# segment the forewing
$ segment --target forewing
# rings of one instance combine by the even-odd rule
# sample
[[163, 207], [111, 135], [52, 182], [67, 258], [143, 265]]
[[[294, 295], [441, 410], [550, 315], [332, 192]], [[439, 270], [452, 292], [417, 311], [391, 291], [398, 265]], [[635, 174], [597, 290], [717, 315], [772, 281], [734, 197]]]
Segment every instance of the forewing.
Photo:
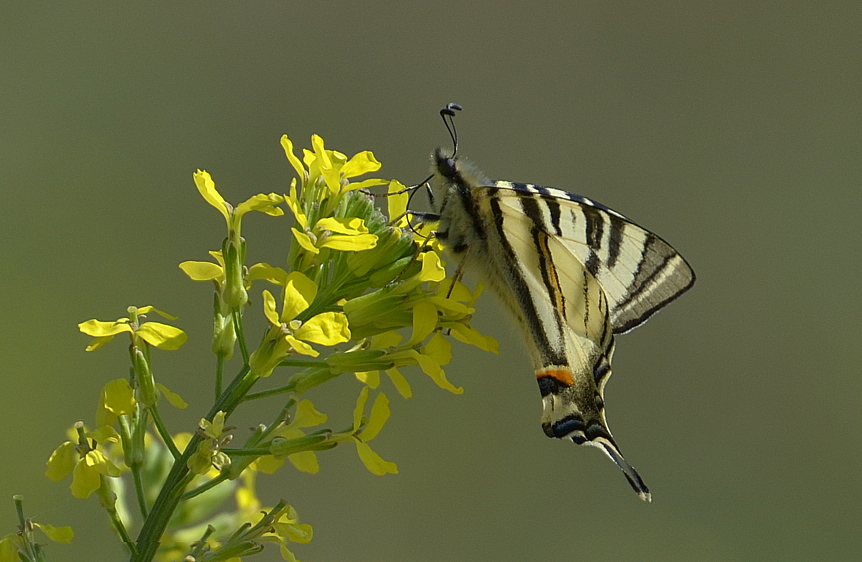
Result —
[[563, 191], [525, 184], [506, 182], [496, 182], [496, 187], [488, 188], [513, 215], [521, 213], [559, 243], [601, 284], [610, 306], [610, 319], [615, 333], [624, 333], [640, 325], [661, 308], [679, 296], [693, 285], [695, 278], [694, 272], [682, 256], [660, 237], [632, 222], [613, 210], [586, 198]]

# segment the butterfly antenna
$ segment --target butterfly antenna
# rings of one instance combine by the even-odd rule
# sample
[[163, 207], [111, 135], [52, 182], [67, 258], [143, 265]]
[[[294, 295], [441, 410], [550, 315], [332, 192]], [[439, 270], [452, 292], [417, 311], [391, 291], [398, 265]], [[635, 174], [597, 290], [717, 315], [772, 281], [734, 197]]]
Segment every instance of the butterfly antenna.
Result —
[[452, 158], [457, 154], [459, 144], [457, 131], [454, 122], [455, 111], [460, 111], [463, 107], [456, 103], [448, 103], [446, 107], [440, 110], [440, 114], [449, 133], [453, 143], [453, 151]]

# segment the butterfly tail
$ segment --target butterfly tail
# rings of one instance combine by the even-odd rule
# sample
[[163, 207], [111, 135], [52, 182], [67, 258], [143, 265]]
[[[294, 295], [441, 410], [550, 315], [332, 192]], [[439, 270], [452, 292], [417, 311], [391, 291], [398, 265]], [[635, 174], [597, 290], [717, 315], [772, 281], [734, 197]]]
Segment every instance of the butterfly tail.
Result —
[[625, 459], [606, 426], [601, 422], [594, 420], [581, 430], [574, 428], [580, 424], [572, 423], [572, 415], [566, 420], [561, 420], [546, 429], [546, 433], [551, 437], [571, 439], [575, 443], [579, 445], [589, 445], [600, 449], [618, 466], [639, 498], [647, 502], [651, 502], [651, 495], [647, 486], [635, 468]]
[[649, 490], [637, 471], [622, 455], [615, 443], [611, 440], [607, 440], [603, 438], [599, 438], [586, 443], [597, 447], [604, 451], [607, 455], [621, 470], [631, 486], [641, 499], [647, 502], [651, 502], [651, 495]]
[[567, 367], [544, 367], [536, 372], [543, 401], [542, 427], [548, 437], [560, 439], [569, 439], [578, 445], [588, 445], [596, 447], [603, 451], [621, 470], [631, 486], [642, 500], [651, 502], [650, 491], [634, 467], [626, 461], [610, 432], [605, 421], [603, 402], [591, 379], [576, 376]]

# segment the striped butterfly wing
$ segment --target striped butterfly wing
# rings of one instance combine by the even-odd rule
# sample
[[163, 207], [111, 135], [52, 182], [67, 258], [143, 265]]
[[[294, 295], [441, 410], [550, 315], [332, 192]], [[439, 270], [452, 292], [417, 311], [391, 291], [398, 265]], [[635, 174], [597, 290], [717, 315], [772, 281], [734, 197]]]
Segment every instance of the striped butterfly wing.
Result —
[[[615, 462], [639, 496], [646, 501], [650, 500], [649, 490], [633, 466], [625, 460], [608, 427], [604, 406], [604, 387], [611, 373], [611, 361], [614, 349], [614, 328], [611, 318], [614, 303], [597, 278], [570, 249], [571, 244], [548, 227], [553, 207], [527, 191], [480, 187], [485, 193], [477, 197], [486, 200], [492, 214], [499, 219], [498, 228], [504, 247], [511, 248], [517, 276], [524, 279], [529, 290], [530, 300], [525, 307], [534, 309], [538, 322], [526, 332], [533, 340], [531, 348], [543, 403], [542, 428], [549, 437], [572, 440], [575, 444], [596, 446]], [[527, 326], [531, 312], [526, 312]]]
[[663, 239], [607, 207], [584, 197], [560, 190], [527, 184], [508, 182], [495, 182], [496, 194], [513, 213], [522, 213], [547, 234], [562, 242], [568, 252], [598, 281], [610, 303], [610, 317], [614, 333], [625, 333], [641, 325], [655, 313], [689, 289], [695, 283], [695, 274], [683, 257]]

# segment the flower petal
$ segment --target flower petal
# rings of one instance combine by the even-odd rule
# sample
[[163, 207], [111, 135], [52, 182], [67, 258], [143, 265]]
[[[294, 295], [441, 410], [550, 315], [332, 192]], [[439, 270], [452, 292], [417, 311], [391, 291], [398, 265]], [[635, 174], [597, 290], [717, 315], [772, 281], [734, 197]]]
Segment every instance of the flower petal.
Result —
[[327, 230], [335, 233], [351, 235], [362, 234], [369, 233], [368, 229], [365, 225], [363, 219], [357, 217], [347, 218], [326, 217], [319, 220], [316, 225], [316, 228]]
[[369, 392], [369, 387], [363, 385], [363, 387], [359, 394], [353, 415], [353, 427], [354, 431], [360, 428], [365, 405]]
[[288, 335], [284, 338], [292, 348], [297, 353], [314, 357], [318, 357], [320, 353], [306, 343], [297, 339], [297, 338]]
[[426, 355], [418, 353], [413, 349], [411, 354], [416, 360], [420, 367], [438, 386], [455, 394], [463, 394], [463, 387], [455, 387], [452, 383], [448, 381], [443, 370], [437, 362], [432, 358]]
[[166, 386], [161, 383], [156, 383], [156, 386], [159, 390], [165, 397], [171, 405], [179, 409], [184, 409], [188, 407], [188, 403], [183, 400], [179, 394], [175, 393], [167, 388]]
[[74, 538], [74, 533], [71, 526], [56, 527], [52, 525], [43, 523], [35, 523], [33, 524], [48, 536], [48, 538], [55, 542], [68, 543]]
[[311, 451], [304, 451], [299, 453], [295, 453], [287, 456], [287, 459], [299, 470], [311, 474], [316, 474], [319, 470], [319, 464], [315, 452]]
[[55, 450], [54, 450], [46, 464], [48, 468], [46, 472], [46, 476], [55, 481], [61, 480], [73, 470], [75, 466], [75, 445], [71, 442], [67, 441], [62, 444]]
[[119, 334], [123, 332], [131, 332], [132, 330], [126, 317], [113, 322], [105, 322], [94, 319], [78, 324], [78, 328], [83, 333], [95, 337], [102, 338]]
[[277, 459], [272, 455], [265, 455], [256, 459], [253, 464], [256, 469], [266, 474], [272, 474], [284, 464], [284, 459]]
[[424, 350], [425, 354], [430, 357], [439, 365], [446, 365], [451, 361], [452, 357], [451, 349], [452, 347], [450, 342], [443, 336], [441, 332], [437, 332], [429, 341]]
[[325, 423], [327, 419], [327, 415], [321, 412], [317, 411], [313, 404], [310, 400], [304, 399], [297, 404], [293, 420], [291, 425], [300, 428], [304, 428], [311, 427]]
[[345, 191], [351, 191], [359, 189], [365, 189], [371, 187], [382, 185], [386, 185], [390, 183], [385, 180], [376, 178], [372, 178], [364, 180], [357, 182], [351, 182], [346, 186]]
[[300, 160], [296, 156], [293, 151], [293, 144], [286, 134], [281, 137], [281, 144], [289, 161], [297, 173], [300, 179], [304, 179], [306, 175], [305, 169]]
[[389, 377], [401, 396], [406, 399], [412, 397], [412, 390], [407, 380], [396, 367], [391, 368], [385, 371], [385, 372]]
[[315, 246], [309, 235], [304, 232], [302, 232], [295, 228], [291, 228], [292, 231], [297, 241], [303, 249], [312, 253], [315, 254], [319, 253], [319, 249]]
[[295, 332], [295, 336], [300, 339], [324, 345], [333, 345], [344, 342], [349, 341], [350, 335], [347, 318], [344, 313], [336, 312], [326, 312], [317, 315], [306, 322]]
[[387, 201], [388, 211], [390, 221], [394, 221], [394, 226], [406, 227], [408, 222], [406, 214], [409, 197], [409, 193], [404, 185], [396, 180], [392, 180], [389, 184]]
[[290, 524], [284, 536], [292, 542], [301, 543], [307, 543], [311, 541], [313, 536], [313, 530], [311, 525], [307, 524]]
[[147, 322], [138, 329], [136, 334], [152, 345], [160, 349], [167, 350], [175, 350], [180, 348], [187, 340], [187, 335], [181, 329], [168, 325], [157, 322]]
[[373, 451], [369, 445], [361, 440], [355, 439], [358, 455], [370, 472], [376, 475], [383, 475], [388, 473], [397, 474], [398, 472], [396, 464], [392, 462], [383, 460], [377, 453]]
[[171, 320], [176, 320], [178, 317], [172, 315], [158, 309], [151, 305], [147, 305], [142, 307], [136, 307], [136, 310], [139, 316], [149, 314], [150, 312], [154, 312], [158, 314], [164, 318]]
[[363, 372], [355, 372], [355, 377], [361, 382], [374, 389], [375, 389], [379, 386], [380, 380], [379, 371], [365, 371]]
[[92, 341], [85, 349], [85, 351], [92, 351], [97, 349], [101, 347], [113, 339], [113, 336], [106, 336], [108, 337], [97, 338]]
[[378, 171], [382, 165], [375, 157], [371, 151], [363, 151], [355, 155], [346, 162], [342, 168], [341, 172], [344, 178], [349, 178], [356, 177], [368, 173]]
[[376, 234], [369, 234], [347, 235], [333, 234], [324, 238], [320, 245], [321, 247], [325, 247], [340, 251], [359, 251], [371, 249], [376, 246], [378, 238]]
[[388, 419], [390, 415], [389, 402], [388, 397], [381, 391], [377, 396], [372, 407], [369, 421], [362, 432], [362, 440], [367, 442], [375, 438], [382, 429], [385, 423]]
[[99, 473], [89, 467], [83, 462], [79, 462], [75, 467], [73, 473], [73, 480], [70, 486], [72, 493], [76, 498], [83, 499], [88, 497], [99, 488], [100, 482]]
[[293, 319], [299, 314], [307, 309], [314, 300], [317, 294], [318, 289], [317, 284], [301, 272], [295, 271], [287, 275], [284, 285], [285, 285], [284, 306], [281, 316], [281, 322], [287, 322]]
[[413, 328], [411, 338], [405, 345], [410, 346], [420, 343], [429, 335], [434, 331], [437, 325], [438, 317], [437, 307], [433, 303], [426, 301], [421, 301], [413, 307]]
[[307, 217], [303, 211], [300, 203], [297, 197], [296, 184], [296, 179], [291, 180], [290, 195], [284, 197], [284, 199], [289, 208], [292, 212], [298, 224], [303, 228], [307, 228], [308, 224]]
[[459, 322], [455, 322], [450, 325], [446, 324], [451, 330], [451, 335], [456, 339], [464, 343], [475, 346], [485, 351], [489, 351], [495, 353], [499, 353], [499, 344], [493, 337], [483, 335], [474, 328]]
[[103, 387], [102, 392], [103, 403], [106, 409], [117, 415], [131, 414], [134, 410], [136, 402], [133, 391], [127, 379], [121, 378], [110, 381]]
[[262, 262], [252, 265], [249, 269], [248, 275], [246, 277], [247, 281], [251, 281], [264, 280], [277, 285], [284, 285], [288, 274], [284, 269], [267, 264]]
[[277, 206], [285, 200], [282, 195], [274, 193], [264, 194], [260, 193], [253, 196], [244, 202], [238, 205], [234, 214], [239, 217], [250, 211], [257, 211], [262, 212], [271, 216], [280, 216], [284, 215], [283, 209]]
[[264, 312], [265, 316], [270, 323], [275, 326], [280, 326], [280, 319], [276, 307], [276, 301], [272, 294], [267, 290], [263, 290], [262, 295]]
[[208, 172], [201, 170], [197, 170], [194, 176], [195, 183], [199, 191], [205, 200], [219, 211], [225, 218], [228, 222], [230, 219], [230, 215], [227, 209], [225, 200], [216, 189], [215, 184]]
[[193, 280], [198, 281], [206, 281], [215, 279], [224, 278], [224, 269], [220, 266], [211, 262], [193, 261], [186, 261], [179, 264], [180, 269], [189, 277]]

